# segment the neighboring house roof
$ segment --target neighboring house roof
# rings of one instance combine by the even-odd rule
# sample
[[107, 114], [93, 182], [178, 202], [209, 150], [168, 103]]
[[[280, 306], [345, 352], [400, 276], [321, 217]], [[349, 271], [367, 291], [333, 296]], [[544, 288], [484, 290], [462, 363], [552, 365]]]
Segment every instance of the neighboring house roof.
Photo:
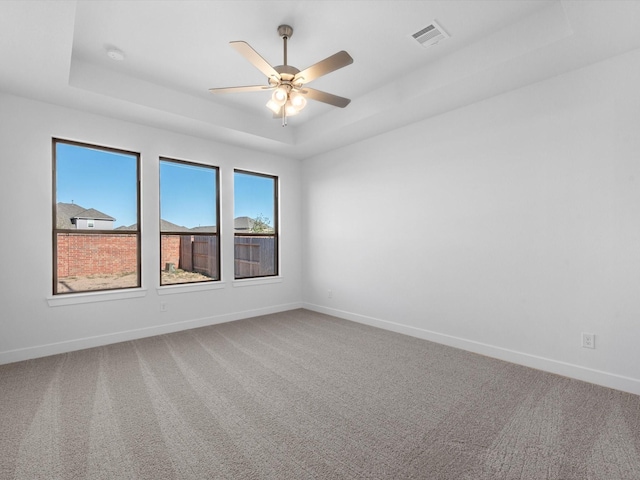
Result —
[[260, 221], [258, 227], [262, 226], [262, 229], [256, 229], [256, 232], [253, 230], [256, 225], [256, 220], [246, 216], [236, 217], [234, 220], [234, 229], [236, 232], [243, 233], [247, 232], [254, 233], [270, 233], [274, 231], [273, 227], [269, 225], [266, 225]]
[[115, 221], [115, 218], [105, 214], [93, 208], [89, 208], [82, 211], [73, 216], [72, 218], [88, 219], [105, 220]]
[[[187, 233], [192, 232], [205, 232], [216, 233], [216, 226], [204, 226], [192, 228], [190, 229], [186, 227], [178, 225], [163, 219], [160, 219], [160, 226], [161, 232], [166, 232], [177, 233], [183, 232]], [[122, 226], [117, 228], [117, 230], [137, 230], [137, 223], [129, 226]]]
[[56, 229], [72, 229], [76, 228], [71, 219], [79, 218], [82, 219], [94, 219], [115, 221], [115, 218], [107, 215], [93, 208], [87, 209], [77, 204], [60, 202], [56, 206]]
[[77, 214], [85, 210], [85, 208], [80, 206], [76, 204], [59, 202], [56, 206], [56, 229], [71, 229], [75, 228], [71, 221]]
[[129, 226], [120, 226], [115, 229], [116, 230], [130, 230], [134, 231], [137, 230], [137, 224], [133, 224]]
[[217, 233], [217, 226], [213, 225], [214, 226], [200, 226], [189, 229], [189, 231], [193, 232], [202, 233]]
[[187, 232], [191, 230], [186, 227], [178, 225], [163, 219], [161, 219], [160, 222], [160, 228], [161, 232]]
[[255, 223], [254, 219], [246, 216], [236, 217], [234, 220], [234, 229], [237, 231], [250, 231]]
[[[109, 220], [115, 221], [116, 219], [92, 208], [88, 209], [76, 204], [59, 202], [57, 205], [57, 229], [74, 229], [76, 226], [70, 221], [75, 218]], [[213, 233], [217, 233], [217, 226], [200, 226], [189, 229], [189, 228], [175, 224], [161, 218], [160, 223], [161, 232], [180, 232]], [[255, 220], [246, 216], [234, 218], [234, 230], [238, 232], [250, 232], [254, 226]], [[129, 230], [133, 231], [137, 230], [137, 223], [127, 226], [119, 226], [115, 230]]]

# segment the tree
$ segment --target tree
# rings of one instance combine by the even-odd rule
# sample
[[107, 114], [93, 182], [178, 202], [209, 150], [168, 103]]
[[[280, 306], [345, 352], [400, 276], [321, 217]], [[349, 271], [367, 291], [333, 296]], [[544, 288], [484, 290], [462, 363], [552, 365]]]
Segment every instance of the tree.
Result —
[[271, 226], [269, 225], [270, 219], [266, 217], [265, 218], [261, 212], [254, 220], [253, 218], [253, 223], [251, 227], [251, 233], [260, 233], [269, 232], [273, 230]]

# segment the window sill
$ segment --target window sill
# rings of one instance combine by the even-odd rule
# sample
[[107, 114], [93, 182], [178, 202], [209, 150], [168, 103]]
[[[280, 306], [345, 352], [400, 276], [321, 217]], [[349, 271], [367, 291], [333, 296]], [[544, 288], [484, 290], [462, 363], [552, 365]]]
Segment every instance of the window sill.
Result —
[[200, 284], [181, 284], [161, 286], [156, 289], [158, 295], [168, 295], [212, 290], [223, 289], [227, 286], [224, 282], [215, 281], [217, 282], [208, 282]]
[[275, 277], [267, 277], [253, 278], [234, 280], [233, 283], [233, 287], [242, 287], [259, 285], [279, 283], [282, 283], [283, 279], [280, 275]]
[[90, 292], [65, 294], [47, 297], [47, 303], [51, 307], [100, 302], [143, 297], [147, 295], [147, 289], [129, 289], [109, 291]]

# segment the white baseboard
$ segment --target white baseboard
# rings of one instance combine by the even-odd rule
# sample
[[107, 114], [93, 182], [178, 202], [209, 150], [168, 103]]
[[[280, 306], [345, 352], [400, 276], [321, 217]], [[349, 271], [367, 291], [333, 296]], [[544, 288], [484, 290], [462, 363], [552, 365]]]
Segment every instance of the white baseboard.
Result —
[[564, 362], [529, 354], [470, 340], [371, 317], [309, 303], [303, 303], [303, 308], [352, 321], [427, 340], [517, 364], [603, 386], [635, 394], [640, 396], [640, 380]]
[[19, 349], [0, 352], [0, 365], [10, 363], [95, 347], [159, 335], [238, 320], [296, 309], [303, 308], [303, 303], [291, 303], [244, 311], [195, 319], [150, 327], [119, 332], [103, 335], [89, 337]]

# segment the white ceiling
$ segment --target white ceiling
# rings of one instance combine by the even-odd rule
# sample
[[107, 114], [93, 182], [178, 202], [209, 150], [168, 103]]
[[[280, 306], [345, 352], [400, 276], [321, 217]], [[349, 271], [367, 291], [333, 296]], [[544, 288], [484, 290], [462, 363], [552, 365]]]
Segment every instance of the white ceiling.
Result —
[[[357, 1], [4, 1], [0, 2], [0, 66], [0, 90], [26, 97], [297, 158], [304, 158], [614, 56], [640, 47], [640, 1], [529, 0]], [[288, 46], [288, 62], [301, 70], [343, 49], [355, 59], [353, 64], [314, 81], [312, 87], [353, 99], [345, 109], [310, 101], [302, 114], [292, 118], [284, 129], [265, 106], [270, 92], [212, 95], [208, 88], [266, 83], [265, 77], [227, 44], [234, 40], [245, 40], [272, 65], [282, 64], [282, 42], [276, 31], [279, 24], [289, 24], [295, 29]], [[410, 35], [435, 20], [452, 36], [431, 49], [418, 45]], [[127, 58], [115, 63], [105, 53], [110, 46], [122, 50]]]

